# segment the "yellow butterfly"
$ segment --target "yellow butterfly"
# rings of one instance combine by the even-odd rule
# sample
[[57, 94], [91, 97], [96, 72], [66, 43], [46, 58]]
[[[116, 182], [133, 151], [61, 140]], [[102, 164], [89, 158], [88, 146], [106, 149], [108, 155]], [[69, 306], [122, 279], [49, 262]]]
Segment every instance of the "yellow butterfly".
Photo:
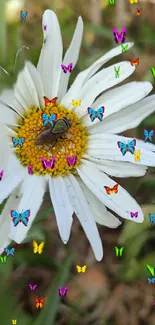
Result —
[[134, 157], [136, 162], [140, 162], [140, 152], [141, 154], [140, 149], [136, 150], [134, 152]]
[[77, 265], [76, 266], [77, 270], [80, 274], [81, 272], [85, 273], [87, 266], [85, 265], [81, 267]]
[[138, 3], [138, 0], [130, 0], [130, 2], [131, 4], [136, 3]]
[[12, 318], [12, 324], [15, 325], [17, 322], [17, 320], [13, 320]]
[[41, 254], [43, 251], [44, 246], [44, 242], [41, 242], [39, 246], [36, 241], [33, 241], [33, 251], [36, 255], [36, 253]]
[[81, 100], [74, 100], [73, 98], [72, 103], [72, 105], [75, 106], [80, 106], [81, 104]]

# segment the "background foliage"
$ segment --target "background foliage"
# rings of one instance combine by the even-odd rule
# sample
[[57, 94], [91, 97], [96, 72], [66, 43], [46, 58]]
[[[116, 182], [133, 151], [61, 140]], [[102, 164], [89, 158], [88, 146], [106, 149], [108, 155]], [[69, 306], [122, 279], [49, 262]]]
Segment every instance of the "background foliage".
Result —
[[[145, 265], [150, 264], [154, 266], [155, 257], [154, 248], [155, 243], [154, 234], [155, 227], [149, 223], [148, 213], [155, 213], [155, 169], [150, 167], [147, 174], [144, 178], [117, 179], [137, 200], [142, 206], [145, 216], [144, 224], [135, 224], [131, 222], [124, 222], [122, 226], [115, 230], [99, 227], [105, 254], [103, 261], [99, 263], [95, 261], [92, 251], [78, 222], [75, 218], [70, 241], [65, 247], [60, 241], [54, 215], [48, 194], [28, 236], [26, 242], [21, 245], [13, 245], [16, 249], [15, 257], [8, 259], [7, 264], [0, 264], [0, 312], [1, 324], [7, 325], [12, 323], [12, 319], [17, 319], [17, 325], [45, 325], [62, 324], [73, 325], [77, 324], [92, 325], [136, 325], [155, 324], [155, 315], [153, 303], [155, 299], [153, 284], [148, 286], [147, 282], [148, 272]], [[148, 80], [154, 84], [154, 80], [149, 68], [155, 65], [155, 1], [140, 1], [132, 6], [128, 0], [115, 1], [115, 6], [110, 6], [108, 0], [61, 0], [45, 1], [26, 0], [25, 3], [19, 0], [0, 0], [0, 65], [7, 71], [9, 75], [0, 70], [0, 91], [13, 86], [19, 71], [22, 67], [26, 58], [37, 64], [42, 41], [41, 20], [43, 11], [48, 8], [54, 10], [58, 16], [63, 33], [64, 47], [66, 51], [74, 30], [78, 15], [83, 17], [85, 24], [84, 37], [79, 61], [72, 74], [71, 84], [78, 72], [86, 68], [104, 53], [115, 46], [111, 30], [114, 26], [120, 31], [122, 27], [127, 26], [127, 41], [134, 41], [135, 45], [131, 50], [114, 59], [110, 64], [115, 62], [125, 60], [140, 58], [140, 64], [128, 81], [135, 80]], [[143, 139], [143, 128], [153, 129], [155, 125], [155, 114], [151, 115], [138, 128], [130, 130], [124, 134]], [[44, 309], [39, 313], [35, 308], [33, 295], [28, 288], [28, 283], [38, 283], [37, 296], [46, 296]], [[44, 240], [46, 244], [43, 255], [33, 255], [31, 243], [33, 239], [40, 241]], [[57, 289], [58, 285], [68, 285], [69, 289], [66, 298], [60, 300]], [[114, 246], [125, 246], [122, 259], [115, 258]], [[88, 264], [88, 270], [83, 274], [76, 274], [75, 264], [81, 265]], [[20, 21], [20, 10], [28, 10], [28, 16], [25, 23]], [[29, 48], [21, 51], [17, 59], [16, 68], [14, 65], [17, 52], [23, 45]], [[136, 17], [136, 7], [142, 8], [141, 15]]]

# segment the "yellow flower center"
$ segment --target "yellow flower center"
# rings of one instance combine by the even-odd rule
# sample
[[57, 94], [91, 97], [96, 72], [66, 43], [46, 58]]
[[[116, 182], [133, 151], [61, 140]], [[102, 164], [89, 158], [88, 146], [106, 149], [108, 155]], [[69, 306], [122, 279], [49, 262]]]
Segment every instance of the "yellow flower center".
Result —
[[[39, 109], [35, 107], [30, 107], [25, 114], [24, 119], [20, 119], [17, 123], [21, 126], [15, 130], [17, 134], [15, 138], [19, 139], [23, 137], [24, 141], [20, 146], [19, 143], [15, 146], [16, 150], [16, 154], [22, 165], [32, 169], [33, 174], [55, 176], [60, 175], [64, 176], [71, 172], [74, 172], [76, 167], [80, 164], [81, 159], [86, 150], [87, 144], [88, 134], [85, 127], [81, 125], [80, 121], [74, 112], [67, 109], [60, 105], [57, 104], [51, 108], [50, 106]], [[37, 143], [36, 139], [43, 137], [44, 133], [47, 133], [45, 143], [41, 145]], [[63, 126], [66, 126], [64, 119], [70, 121], [70, 124], [63, 133]], [[56, 114], [56, 119], [52, 122], [50, 118], [52, 114]], [[61, 124], [60, 119], [62, 122], [62, 127], [57, 131], [57, 123]], [[46, 114], [46, 123], [45, 121], [42, 114]], [[53, 133], [55, 129], [57, 133]]]

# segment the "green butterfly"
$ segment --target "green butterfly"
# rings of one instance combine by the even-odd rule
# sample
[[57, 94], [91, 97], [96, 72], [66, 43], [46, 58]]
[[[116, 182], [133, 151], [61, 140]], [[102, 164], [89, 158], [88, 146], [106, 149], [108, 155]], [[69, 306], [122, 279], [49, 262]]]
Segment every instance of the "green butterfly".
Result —
[[114, 67], [115, 75], [116, 78], [118, 78], [120, 74], [120, 65], [118, 68]]
[[115, 0], [109, 0], [109, 4], [112, 5], [116, 4], [115, 3]]
[[155, 268], [154, 268], [150, 265], [147, 264], [146, 266], [147, 268], [150, 272], [153, 277], [155, 274]]
[[0, 257], [2, 264], [5, 264], [7, 260], [7, 256], [0, 256]]
[[155, 79], [155, 67], [151, 67], [150, 69]]
[[119, 257], [117, 256], [122, 256], [124, 248], [125, 247], [117, 248], [119, 247], [115, 247], [116, 256]]
[[121, 45], [122, 53], [127, 51], [128, 45], [129, 44], [125, 45], [121, 44], [123, 45]]

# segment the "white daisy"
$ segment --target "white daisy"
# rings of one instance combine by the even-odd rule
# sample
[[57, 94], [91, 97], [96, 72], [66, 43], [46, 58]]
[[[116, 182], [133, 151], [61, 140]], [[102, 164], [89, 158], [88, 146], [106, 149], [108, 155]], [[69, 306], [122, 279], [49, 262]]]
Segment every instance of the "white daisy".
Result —
[[[47, 184], [48, 186], [61, 238], [64, 243], [68, 242], [72, 225], [74, 212], [79, 220], [93, 249], [96, 259], [100, 261], [103, 256], [103, 249], [96, 223], [112, 228], [118, 227], [121, 223], [113, 214], [107, 211], [107, 207], [114, 211], [123, 218], [137, 222], [143, 222], [143, 213], [140, 207], [127, 191], [118, 185], [118, 193], [108, 194], [104, 186], [112, 188], [117, 184], [108, 175], [122, 177], [143, 176], [146, 172], [147, 166], [155, 166], [155, 145], [146, 143], [141, 140], [136, 140], [136, 148], [141, 150], [140, 162], [135, 162], [134, 155], [128, 152], [123, 156], [117, 144], [118, 140], [126, 143], [132, 140], [115, 134], [136, 127], [147, 116], [155, 110], [154, 102], [155, 95], [145, 98], [153, 88], [149, 82], [132, 82], [111, 90], [107, 90], [120, 83], [133, 73], [135, 69], [129, 62], [121, 62], [97, 72], [105, 63], [122, 52], [121, 46], [116, 47], [100, 58], [87, 69], [80, 73], [68, 91], [67, 90], [70, 73], [64, 73], [61, 68], [61, 63], [67, 66], [72, 63], [74, 68], [77, 62], [83, 34], [83, 22], [80, 16], [71, 43], [62, 63], [62, 41], [58, 20], [54, 12], [46, 10], [43, 16], [43, 26], [44, 40], [38, 64], [37, 69], [28, 61], [21, 73], [20, 71], [14, 90], [14, 99], [7, 91], [4, 98], [7, 94], [7, 102], [13, 107], [14, 111], [1, 103], [0, 108], [1, 135], [0, 152], [0, 168], [4, 170], [4, 175], [0, 184], [0, 203], [9, 196], [0, 218], [0, 246], [2, 250], [13, 240], [17, 243], [21, 243], [25, 238], [42, 203]], [[71, 123], [71, 127], [57, 140], [55, 145], [38, 145], [36, 139], [42, 130], [43, 124], [41, 113], [52, 114], [57, 114], [57, 120], [62, 120], [65, 116]], [[15, 227], [11, 219], [10, 213], [13, 209], [19, 211], [30, 209], [31, 213], [27, 227], [20, 223]], [[99, 121], [96, 117], [93, 123], [86, 109], [91, 106], [94, 110], [104, 105], [105, 109], [103, 120]], [[43, 169], [42, 158], [49, 160], [55, 158], [54, 168]], [[14, 147], [11, 138], [12, 136], [18, 138], [25, 137], [24, 145]], [[58, 97], [56, 104], [52, 107], [45, 105], [44, 96], [50, 99]], [[77, 156], [75, 166], [68, 166], [66, 156], [70, 157]], [[120, 66], [120, 78], [115, 78], [114, 66]], [[81, 101], [81, 106], [73, 107], [72, 99]], [[34, 170], [32, 175], [28, 175], [28, 165]], [[135, 213], [137, 211], [139, 216], [131, 218], [131, 212]], [[133, 43], [128, 43], [128, 49], [132, 47]], [[108, 91], [101, 95], [104, 90]]]

